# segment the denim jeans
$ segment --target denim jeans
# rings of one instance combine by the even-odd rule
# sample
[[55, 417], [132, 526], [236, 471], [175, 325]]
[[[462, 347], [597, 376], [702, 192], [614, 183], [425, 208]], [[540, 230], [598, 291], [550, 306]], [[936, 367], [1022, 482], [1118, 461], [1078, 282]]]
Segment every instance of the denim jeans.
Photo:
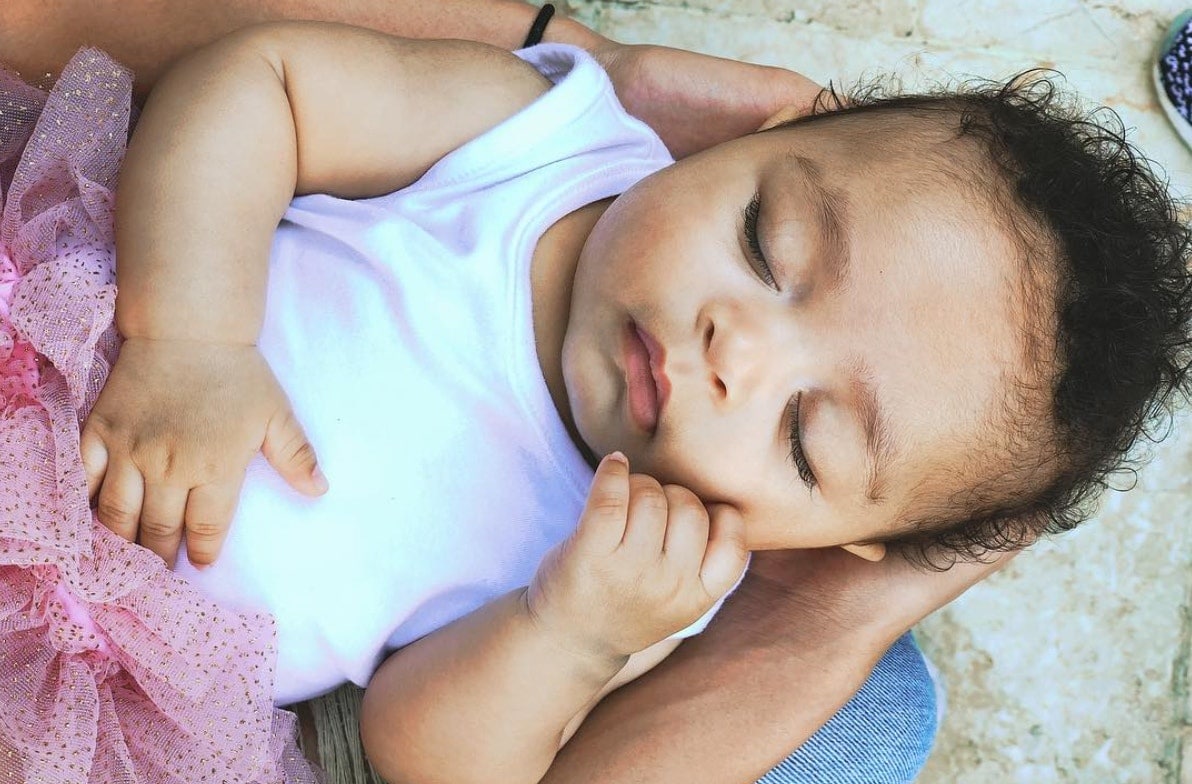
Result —
[[859, 692], [826, 724], [797, 750], [762, 778], [758, 784], [902, 784], [913, 780], [926, 761], [937, 730], [936, 686], [911, 635], [907, 633], [889, 649]]

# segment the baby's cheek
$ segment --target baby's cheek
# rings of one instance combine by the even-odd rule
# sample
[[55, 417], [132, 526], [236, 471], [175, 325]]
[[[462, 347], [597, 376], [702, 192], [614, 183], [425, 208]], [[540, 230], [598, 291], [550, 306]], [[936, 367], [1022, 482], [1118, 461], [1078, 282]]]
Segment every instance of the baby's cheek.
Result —
[[704, 503], [727, 503], [737, 506], [748, 492], [748, 486], [744, 481], [744, 477], [731, 469], [732, 461], [726, 460], [714, 450], [701, 451], [692, 445], [677, 444], [665, 449], [658, 450], [647, 460], [642, 462], [642, 468], [634, 467], [652, 475], [661, 483], [679, 485], [691, 491]]

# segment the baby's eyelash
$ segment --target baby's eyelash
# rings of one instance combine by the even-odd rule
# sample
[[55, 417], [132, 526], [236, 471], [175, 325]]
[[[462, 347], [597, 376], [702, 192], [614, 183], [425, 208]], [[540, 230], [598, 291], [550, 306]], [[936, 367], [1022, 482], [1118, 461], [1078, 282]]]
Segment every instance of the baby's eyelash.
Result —
[[760, 243], [757, 224], [760, 211], [760, 195], [756, 192], [743, 211], [743, 227], [752, 265], [760, 279], [771, 288], [777, 289], [777, 285], [772, 271], [763, 253]]
[[817, 480], [808, 463], [802, 444], [800, 430], [800, 407], [802, 394], [800, 391], [788, 406], [789, 412], [789, 430], [790, 458], [797, 470], [801, 479], [810, 491], [817, 486]]

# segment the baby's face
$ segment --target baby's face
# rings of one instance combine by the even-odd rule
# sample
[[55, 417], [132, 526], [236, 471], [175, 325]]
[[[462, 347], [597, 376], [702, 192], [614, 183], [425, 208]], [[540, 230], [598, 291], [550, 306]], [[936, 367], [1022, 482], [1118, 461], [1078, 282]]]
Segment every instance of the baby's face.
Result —
[[[999, 427], [1007, 381], [1019, 367], [1021, 319], [1016, 303], [1018, 250], [984, 203], [910, 151], [872, 149], [834, 134], [829, 122], [749, 136], [680, 162], [640, 183], [610, 205], [586, 241], [576, 274], [563, 354], [563, 371], [572, 415], [583, 439], [597, 456], [619, 448], [629, 457], [631, 469], [690, 488], [707, 503], [731, 504], [745, 517], [750, 549], [817, 547], [852, 543], [904, 530], [908, 517], [929, 511], [924, 503], [947, 504], [987, 433]], [[748, 226], [755, 211], [757, 243], [773, 277], [773, 285], [751, 246]]]

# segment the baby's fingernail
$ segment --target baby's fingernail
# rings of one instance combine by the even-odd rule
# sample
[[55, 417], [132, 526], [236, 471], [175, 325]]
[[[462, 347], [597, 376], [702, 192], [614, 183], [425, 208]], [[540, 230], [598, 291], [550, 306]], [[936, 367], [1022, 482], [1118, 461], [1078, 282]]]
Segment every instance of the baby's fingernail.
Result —
[[606, 459], [611, 460], [618, 461], [625, 465], [628, 465], [628, 461], [626, 456], [622, 452], [618, 450], [610, 453], [606, 456]]
[[314, 481], [317, 489], [321, 492], [326, 491], [329, 487], [329, 482], [321, 468], [316, 465], [312, 475]]

